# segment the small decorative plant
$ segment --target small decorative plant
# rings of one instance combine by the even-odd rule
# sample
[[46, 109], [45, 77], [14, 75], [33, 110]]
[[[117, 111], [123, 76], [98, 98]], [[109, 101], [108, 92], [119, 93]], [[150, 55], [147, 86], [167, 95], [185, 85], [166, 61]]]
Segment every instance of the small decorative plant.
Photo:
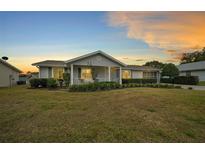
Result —
[[55, 79], [51, 78], [50, 79], [49, 78], [47, 82], [47, 86], [49, 89], [53, 89], [57, 88], [57, 81]]

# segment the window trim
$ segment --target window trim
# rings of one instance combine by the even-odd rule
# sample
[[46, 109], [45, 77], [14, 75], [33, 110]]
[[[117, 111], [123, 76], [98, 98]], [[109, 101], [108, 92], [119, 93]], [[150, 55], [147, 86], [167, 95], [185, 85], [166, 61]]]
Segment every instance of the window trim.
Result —
[[[92, 68], [88, 68], [84, 67], [85, 68], [81, 68], [81, 74], [80, 79], [87, 80], [92, 80], [93, 79], [92, 74]], [[90, 70], [90, 73], [91, 77], [89, 78], [84, 78], [83, 75], [83, 71], [85, 70]]]
[[[122, 70], [122, 79], [131, 79], [132, 77], [132, 71], [130, 70]], [[129, 77], [127, 78], [128, 77], [124, 78], [124, 74], [125, 72], [129, 72]]]

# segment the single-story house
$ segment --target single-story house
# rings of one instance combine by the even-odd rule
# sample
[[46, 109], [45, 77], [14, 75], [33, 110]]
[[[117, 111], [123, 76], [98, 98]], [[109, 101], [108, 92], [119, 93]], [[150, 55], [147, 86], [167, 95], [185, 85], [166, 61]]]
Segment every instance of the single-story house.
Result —
[[28, 75], [26, 74], [19, 74], [19, 81], [23, 82], [27, 82], [26, 81], [28, 77]]
[[178, 68], [180, 72], [180, 74], [178, 75], [183, 76], [197, 76], [199, 77], [199, 81], [205, 81], [205, 61], [200, 61], [198, 62], [194, 62], [190, 63], [182, 64], [179, 65]]
[[127, 65], [111, 56], [101, 51], [97, 51], [82, 56], [71, 59], [66, 61], [48, 60], [31, 64], [39, 68], [39, 78], [49, 78], [62, 79], [63, 77], [63, 73], [66, 72], [70, 74], [70, 81], [71, 85], [74, 84], [79, 84], [83, 83], [92, 82], [112, 81], [122, 83], [122, 79], [137, 78], [155, 78], [159, 80], [159, 75], [160, 71], [161, 70], [148, 67], [131, 66]]
[[19, 81], [19, 73], [21, 73], [21, 70], [20, 70], [14, 66], [10, 64], [4, 60], [0, 59], [0, 87], [11, 87], [17, 84], [17, 81]]

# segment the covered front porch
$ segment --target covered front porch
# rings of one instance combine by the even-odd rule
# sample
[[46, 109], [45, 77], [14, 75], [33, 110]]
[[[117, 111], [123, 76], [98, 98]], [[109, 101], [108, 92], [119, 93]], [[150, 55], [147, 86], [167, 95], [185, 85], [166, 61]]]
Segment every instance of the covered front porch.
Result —
[[121, 74], [122, 70], [121, 67], [111, 66], [96, 66], [78, 65], [70, 64], [68, 67], [70, 71], [70, 83], [71, 85], [76, 84], [81, 84], [99, 82], [107, 82], [105, 81], [111, 82], [111, 81], [120, 83], [121, 85], [122, 81]]

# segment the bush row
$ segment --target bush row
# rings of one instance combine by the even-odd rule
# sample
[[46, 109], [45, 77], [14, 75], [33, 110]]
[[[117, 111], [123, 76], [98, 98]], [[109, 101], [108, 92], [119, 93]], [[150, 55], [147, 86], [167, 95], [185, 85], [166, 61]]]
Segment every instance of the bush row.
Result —
[[161, 88], [181, 88], [181, 86], [177, 86], [165, 84], [142, 84], [132, 83], [124, 84], [120, 85], [119, 83], [111, 82], [101, 82], [99, 83], [91, 83], [87, 84], [75, 85], [70, 86], [69, 91], [74, 92], [83, 92], [96, 91], [105, 90], [118, 89], [123, 88], [140, 87], [144, 87]]
[[157, 79], [122, 79], [122, 83], [124, 84], [133, 83], [145, 84], [150, 83], [157, 83]]
[[181, 87], [182, 86], [177, 86], [166, 84], [138, 84], [133, 83], [129, 84], [123, 84], [122, 87], [123, 88], [138, 87], [144, 87], [159, 88], [175, 88], [180, 89]]
[[174, 78], [174, 83], [177, 84], [182, 84], [193, 85], [197, 85], [199, 83], [199, 79], [198, 76], [178, 76]]
[[163, 83], [167, 83], [178, 84], [193, 85], [197, 85], [199, 83], [199, 79], [198, 76], [177, 76], [177, 77], [165, 79], [166, 78], [162, 78], [161, 81]]
[[31, 79], [29, 80], [30, 84], [31, 87], [34, 88], [56, 88], [57, 86], [57, 80], [56, 80], [52, 78], [47, 79], [45, 78], [37, 78], [35, 79]]
[[80, 85], [73, 85], [69, 87], [69, 91], [75, 92], [79, 92], [94, 91], [106, 90], [117, 89], [121, 87], [122, 86], [118, 83], [114, 82], [99, 82], [97, 83], [82, 84]]

